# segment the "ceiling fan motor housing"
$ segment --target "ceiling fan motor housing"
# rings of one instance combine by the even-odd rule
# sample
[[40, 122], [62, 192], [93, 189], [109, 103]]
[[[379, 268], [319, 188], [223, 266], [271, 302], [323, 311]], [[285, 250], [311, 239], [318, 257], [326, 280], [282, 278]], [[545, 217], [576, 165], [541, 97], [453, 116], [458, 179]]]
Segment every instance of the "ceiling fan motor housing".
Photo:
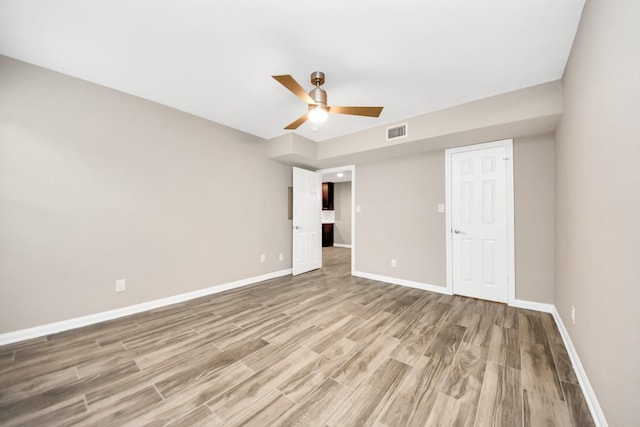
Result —
[[323, 72], [316, 71], [311, 74], [311, 81], [316, 87], [309, 92], [309, 96], [313, 99], [318, 106], [325, 107], [327, 106], [327, 95], [325, 91], [319, 87], [325, 82], [325, 76]]
[[327, 96], [326, 91], [318, 87], [314, 89], [312, 89], [309, 93], [310, 97], [314, 100], [316, 105], [326, 106], [327, 104]]

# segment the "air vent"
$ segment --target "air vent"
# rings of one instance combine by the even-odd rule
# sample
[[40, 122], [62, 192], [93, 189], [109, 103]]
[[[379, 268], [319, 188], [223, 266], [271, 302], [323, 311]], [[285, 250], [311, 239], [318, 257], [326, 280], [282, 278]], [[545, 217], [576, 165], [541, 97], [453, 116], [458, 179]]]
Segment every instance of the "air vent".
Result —
[[387, 141], [392, 140], [408, 136], [407, 135], [407, 123], [405, 123], [400, 125], [387, 128]]

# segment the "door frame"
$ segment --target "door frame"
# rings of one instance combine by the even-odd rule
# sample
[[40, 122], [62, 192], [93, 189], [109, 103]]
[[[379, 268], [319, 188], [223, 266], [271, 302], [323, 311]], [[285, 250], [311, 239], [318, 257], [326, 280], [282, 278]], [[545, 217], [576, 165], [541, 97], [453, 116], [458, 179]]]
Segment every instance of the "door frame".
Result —
[[356, 238], [356, 165], [349, 165], [347, 166], [330, 168], [326, 169], [316, 170], [317, 173], [324, 174], [335, 173], [343, 171], [351, 171], [351, 245], [351, 275], [354, 275], [355, 270]]
[[451, 164], [453, 154], [488, 148], [501, 147], [505, 147], [506, 157], [506, 183], [507, 187], [506, 192], [507, 201], [506, 205], [507, 213], [507, 305], [514, 305], [516, 300], [515, 295], [516, 284], [515, 267], [515, 242], [514, 209], [514, 185], [513, 162], [513, 138], [490, 142], [477, 144], [445, 150], [445, 189], [446, 223], [446, 247], [447, 289], [449, 293], [454, 294], [455, 290], [453, 286], [453, 266], [452, 252], [453, 248], [451, 235], [452, 231], [451, 193], [452, 191], [451, 178]]

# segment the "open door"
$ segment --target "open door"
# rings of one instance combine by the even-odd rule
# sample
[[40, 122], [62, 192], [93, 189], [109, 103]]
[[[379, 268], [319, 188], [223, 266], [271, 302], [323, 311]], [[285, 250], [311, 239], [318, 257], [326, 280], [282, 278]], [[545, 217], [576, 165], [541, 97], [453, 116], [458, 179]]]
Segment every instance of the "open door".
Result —
[[321, 224], [322, 196], [322, 174], [294, 167], [293, 172], [293, 249], [292, 274], [297, 275], [322, 267]]

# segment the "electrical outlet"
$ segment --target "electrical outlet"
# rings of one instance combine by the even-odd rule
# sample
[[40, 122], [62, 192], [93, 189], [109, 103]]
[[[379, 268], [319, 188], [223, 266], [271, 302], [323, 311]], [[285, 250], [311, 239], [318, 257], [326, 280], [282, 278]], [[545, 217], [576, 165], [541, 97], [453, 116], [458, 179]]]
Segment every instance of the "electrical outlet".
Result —
[[279, 256], [279, 261], [282, 261], [280, 262], [284, 261], [284, 257], [283, 253], [280, 253]]
[[391, 266], [392, 268], [396, 268], [397, 266], [397, 261], [396, 259], [392, 259], [391, 262]]
[[116, 292], [124, 292], [126, 289], [126, 280], [124, 279], [118, 279], [120, 280], [116, 280], [115, 289]]
[[260, 261], [261, 263], [265, 263], [266, 261], [266, 256], [265, 254], [261, 254], [260, 257]]
[[572, 324], [575, 325], [575, 308], [572, 304], [571, 309], [571, 316]]
[[441, 203], [439, 204], [438, 205], [438, 212], [440, 213], [444, 213], [445, 211], [445, 204]]

